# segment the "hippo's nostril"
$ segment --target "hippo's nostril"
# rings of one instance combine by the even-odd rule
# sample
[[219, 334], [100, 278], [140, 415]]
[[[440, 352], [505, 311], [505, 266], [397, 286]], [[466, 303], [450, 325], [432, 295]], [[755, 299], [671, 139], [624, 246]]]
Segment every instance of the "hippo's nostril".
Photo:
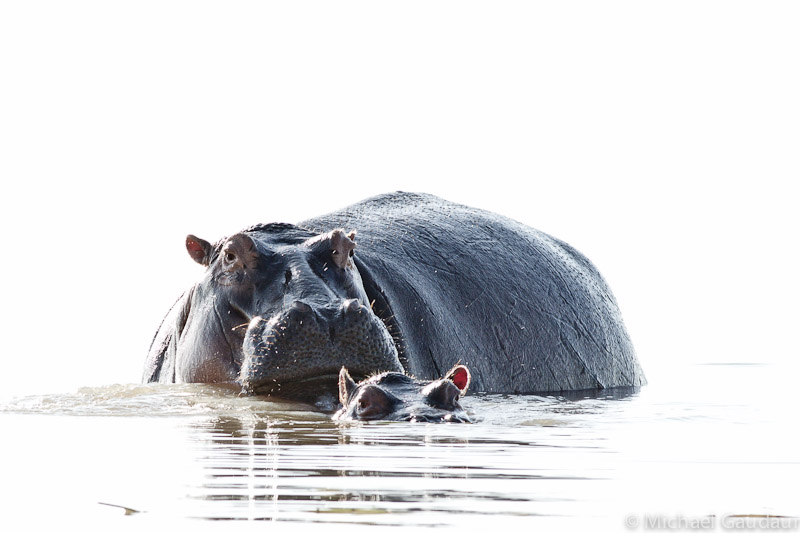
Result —
[[345, 313], [353, 313], [358, 312], [361, 306], [360, 302], [356, 299], [347, 299], [343, 304], [343, 309]]
[[247, 325], [248, 330], [253, 330], [260, 326], [261, 322], [266, 322], [264, 318], [261, 316], [255, 316], [249, 321], [248, 326]]
[[292, 309], [302, 313], [307, 313], [311, 311], [311, 306], [301, 301], [295, 301], [292, 305]]

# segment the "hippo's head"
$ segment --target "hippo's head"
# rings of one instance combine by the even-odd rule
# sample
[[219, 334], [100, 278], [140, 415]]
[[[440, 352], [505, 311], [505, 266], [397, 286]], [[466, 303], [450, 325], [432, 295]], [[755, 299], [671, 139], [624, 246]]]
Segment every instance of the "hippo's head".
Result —
[[318, 392], [323, 380], [334, 393], [339, 369], [344, 363], [361, 377], [381, 368], [402, 371], [395, 345], [384, 323], [372, 311], [358, 270], [354, 264], [355, 233], [338, 229], [319, 236], [287, 224], [271, 224], [253, 227], [213, 244], [191, 235], [186, 240], [187, 251], [195, 261], [207, 267], [206, 276], [193, 288], [189, 310], [181, 329], [175, 370], [181, 381], [220, 381], [239, 382], [245, 391], [307, 399], [309, 391]]
[[459, 400], [466, 392], [471, 378], [469, 371], [465, 366], [457, 365], [444, 378], [434, 381], [419, 381], [405, 374], [397, 372], [386, 372], [372, 377], [356, 384], [346, 368], [342, 368], [339, 377], [339, 396], [343, 407], [334, 416], [334, 420], [396, 420], [418, 422], [471, 422], [459, 404]]

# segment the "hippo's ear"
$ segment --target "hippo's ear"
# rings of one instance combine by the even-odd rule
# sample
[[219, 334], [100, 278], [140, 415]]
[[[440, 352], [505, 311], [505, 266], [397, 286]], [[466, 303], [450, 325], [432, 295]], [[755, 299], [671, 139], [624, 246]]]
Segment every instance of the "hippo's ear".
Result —
[[471, 375], [467, 367], [462, 365], [458, 365], [449, 371], [445, 378], [453, 382], [460, 391], [462, 396], [465, 394], [469, 386], [471, 379]]
[[345, 268], [349, 258], [354, 255], [354, 249], [356, 245], [355, 240], [356, 232], [352, 231], [347, 235], [342, 229], [337, 229], [332, 231], [330, 235], [331, 251], [334, 263], [340, 268]]
[[346, 406], [354, 390], [356, 389], [357, 385], [350, 375], [346, 368], [342, 367], [340, 371], [338, 384], [339, 390], [339, 399], [343, 406]]
[[212, 247], [210, 243], [191, 234], [186, 236], [186, 247], [189, 254], [193, 260], [202, 265], [208, 266], [210, 259]]

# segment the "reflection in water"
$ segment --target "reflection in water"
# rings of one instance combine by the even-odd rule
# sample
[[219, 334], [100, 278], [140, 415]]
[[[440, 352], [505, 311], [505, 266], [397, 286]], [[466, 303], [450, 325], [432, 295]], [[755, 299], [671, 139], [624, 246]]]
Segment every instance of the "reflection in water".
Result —
[[[476, 459], [468, 437], [423, 427], [397, 427], [393, 424], [341, 427], [326, 423], [310, 423], [227, 417], [195, 424], [200, 452], [198, 460], [207, 471], [206, 480], [193, 497], [221, 504], [204, 508], [211, 511], [206, 517], [251, 518], [274, 520], [339, 521], [363, 523], [410, 523], [408, 515], [443, 512], [473, 512], [465, 500], [481, 500], [483, 512], [492, 512], [489, 502], [528, 502], [527, 498], [516, 496], [505, 487], [503, 491], [477, 490], [467, 480], [487, 477], [499, 482], [507, 478], [501, 470], [492, 473], [470, 468], [470, 463]], [[496, 442], [490, 452], [501, 452], [509, 444]], [[509, 478], [520, 479], [520, 472], [509, 473]], [[530, 514], [529, 510], [521, 510], [516, 514]]]
[[[793, 493], [779, 488], [800, 476], [800, 461], [791, 434], [795, 400], [777, 400], [763, 375], [765, 368], [697, 367], [680, 375], [680, 389], [651, 385], [640, 391], [617, 391], [561, 396], [468, 395], [462, 403], [475, 424], [418, 424], [403, 422], [335, 423], [306, 406], [239, 396], [227, 389], [193, 385], [121, 385], [81, 390], [74, 394], [31, 397], [0, 405], [0, 424], [8, 434], [24, 435], [26, 439], [6, 439], [2, 466], [7, 487], [19, 488], [19, 495], [57, 492], [65, 510], [80, 509], [81, 518], [108, 503], [143, 511], [119, 521], [193, 517], [217, 520], [265, 520], [284, 523], [365, 524], [416, 526], [442, 525], [499, 528], [530, 520], [535, 527], [572, 519], [617, 530], [629, 513], [657, 512], [665, 516], [721, 513], [797, 515]], [[12, 495], [7, 509], [20, 509], [20, 499]]]
[[[190, 497], [206, 504], [197, 507], [201, 517], [214, 518], [374, 524], [432, 525], [457, 523], [471, 516], [531, 517], [558, 512], [559, 504], [569, 504], [582, 489], [561, 491], [558, 487], [608, 479], [603, 468], [574, 469], [568, 455], [603, 449], [600, 441], [592, 439], [577, 440], [579, 431], [569, 430], [570, 445], [562, 443], [569, 418], [598, 415], [616, 400], [632, 396], [619, 392], [613, 397], [573, 400], [563, 398], [482, 396], [470, 399], [466, 407], [483, 414], [484, 423], [469, 425], [393, 423], [389, 422], [336, 424], [307, 413], [304, 417], [275, 415], [223, 416], [193, 422], [187, 427], [205, 474], [203, 483], [193, 491]], [[497, 405], [504, 407], [497, 414], [492, 410]]]

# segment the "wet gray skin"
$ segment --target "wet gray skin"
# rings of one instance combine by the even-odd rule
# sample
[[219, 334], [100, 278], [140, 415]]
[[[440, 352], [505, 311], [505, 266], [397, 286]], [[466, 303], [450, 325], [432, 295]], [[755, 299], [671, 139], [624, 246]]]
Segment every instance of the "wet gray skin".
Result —
[[[426, 380], [437, 379], [461, 360], [475, 373], [471, 388], [479, 392], [519, 394], [638, 387], [646, 382], [614, 297], [600, 273], [586, 257], [562, 241], [500, 215], [449, 202], [429, 195], [398, 192], [372, 198], [299, 224], [258, 224], [214, 243], [189, 235], [185, 246], [191, 258], [205, 267], [205, 274], [173, 305], [154, 338], [144, 366], [143, 381], [167, 383], [195, 382], [228, 384], [247, 393], [278, 396], [308, 402], [332, 413], [338, 406], [337, 381], [342, 365], [357, 381], [381, 371], [402, 372]], [[402, 395], [394, 385], [388, 393]], [[360, 231], [356, 246], [354, 228]]]
[[339, 375], [339, 396], [343, 407], [333, 416], [334, 420], [346, 421], [351, 420], [384, 420], [422, 422], [472, 422], [459, 404], [459, 399], [466, 393], [471, 377], [468, 369], [462, 365], [457, 365], [444, 378], [433, 381], [418, 380], [405, 374], [397, 372], [386, 372], [369, 378], [357, 384], [351, 377], [347, 369], [343, 367]]
[[187, 237], [186, 245], [191, 258], [207, 267], [205, 276], [176, 303], [156, 337], [145, 369], [145, 381], [176, 382], [235, 383], [247, 392], [283, 396], [319, 404], [322, 409], [334, 410], [337, 375], [344, 363], [360, 378], [380, 369], [402, 370], [395, 345], [382, 320], [374, 314], [353, 261], [356, 234], [339, 229], [317, 235], [289, 225], [272, 224], [254, 227], [212, 244], [194, 236]]

